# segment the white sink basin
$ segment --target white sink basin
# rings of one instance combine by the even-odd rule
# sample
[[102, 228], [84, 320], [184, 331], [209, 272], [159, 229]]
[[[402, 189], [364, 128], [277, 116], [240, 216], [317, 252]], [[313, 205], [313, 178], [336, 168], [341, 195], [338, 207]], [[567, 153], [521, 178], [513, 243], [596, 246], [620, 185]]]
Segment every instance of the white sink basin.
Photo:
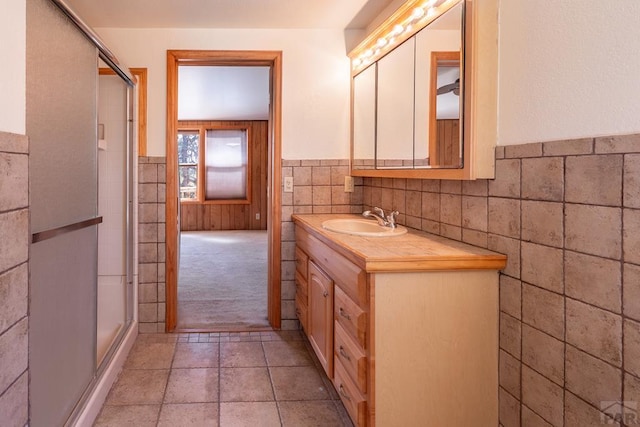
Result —
[[327, 220], [322, 223], [322, 227], [328, 230], [340, 233], [370, 237], [388, 237], [399, 236], [407, 233], [407, 229], [404, 227], [399, 225], [394, 228], [379, 226], [376, 221], [363, 219], [357, 219], [349, 218], [347, 219], [335, 219]]

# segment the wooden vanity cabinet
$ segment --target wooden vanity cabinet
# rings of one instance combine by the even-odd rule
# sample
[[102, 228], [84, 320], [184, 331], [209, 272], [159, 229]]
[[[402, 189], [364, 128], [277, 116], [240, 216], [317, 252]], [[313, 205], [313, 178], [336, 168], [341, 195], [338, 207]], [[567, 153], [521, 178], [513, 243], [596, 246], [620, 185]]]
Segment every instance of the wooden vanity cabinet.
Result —
[[296, 267], [295, 276], [296, 297], [295, 298], [295, 311], [303, 330], [308, 334], [308, 283], [307, 279], [308, 271], [308, 256], [300, 248], [296, 247], [295, 254]]
[[309, 289], [308, 298], [308, 326], [307, 335], [310, 343], [329, 378], [333, 378], [333, 306], [334, 282], [321, 270], [316, 265], [313, 261], [309, 261], [308, 270], [308, 283]]
[[[355, 426], [420, 426], [427, 425], [467, 426], [471, 425], [494, 426], [498, 424], [498, 270], [503, 268], [507, 258], [499, 254], [461, 244], [426, 239], [424, 252], [430, 256], [428, 264], [414, 265], [423, 261], [414, 259], [410, 265], [403, 254], [397, 255], [399, 243], [383, 258], [367, 257], [367, 252], [381, 254], [380, 246], [370, 247], [366, 242], [353, 251], [348, 246], [362, 243], [345, 237], [336, 242], [304, 220], [296, 218], [296, 259], [308, 264], [297, 266], [297, 274], [307, 269], [308, 292], [305, 296], [298, 287], [296, 298], [307, 298], [308, 318], [298, 316], [306, 333]], [[404, 244], [409, 248], [423, 243], [410, 235]], [[442, 258], [434, 259], [432, 253], [443, 253]], [[401, 263], [401, 268], [390, 268], [391, 263]]]

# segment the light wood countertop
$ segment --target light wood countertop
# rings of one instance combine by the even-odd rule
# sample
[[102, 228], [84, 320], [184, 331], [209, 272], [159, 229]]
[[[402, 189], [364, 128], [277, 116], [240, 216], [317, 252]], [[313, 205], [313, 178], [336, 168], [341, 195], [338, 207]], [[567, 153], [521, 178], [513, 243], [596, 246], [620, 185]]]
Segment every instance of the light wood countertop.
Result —
[[384, 272], [411, 272], [436, 270], [503, 269], [506, 265], [506, 256], [495, 252], [424, 232], [408, 228], [408, 233], [400, 236], [386, 237], [365, 237], [329, 231], [321, 227], [324, 220], [340, 218], [363, 218], [359, 215], [349, 214], [293, 214], [292, 218], [295, 224], [355, 263], [369, 273]]

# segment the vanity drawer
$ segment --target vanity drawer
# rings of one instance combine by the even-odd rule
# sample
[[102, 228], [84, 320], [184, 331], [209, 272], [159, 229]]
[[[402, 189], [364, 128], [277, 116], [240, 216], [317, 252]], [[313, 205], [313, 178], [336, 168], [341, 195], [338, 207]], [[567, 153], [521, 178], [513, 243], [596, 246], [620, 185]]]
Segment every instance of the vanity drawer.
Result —
[[308, 330], [308, 309], [307, 296], [302, 294], [298, 293], [295, 299], [295, 311], [298, 318], [301, 324], [301, 325], [305, 332]]
[[308, 294], [308, 284], [306, 276], [302, 276], [302, 274], [298, 271], [296, 271], [295, 276], [296, 295], [297, 294], [301, 294], [305, 296], [309, 295]]
[[366, 291], [367, 273], [351, 261], [300, 227], [296, 227], [296, 240], [301, 251], [307, 253], [310, 260], [314, 262], [319, 266], [355, 301], [360, 304], [365, 305], [368, 303]]
[[367, 403], [365, 398], [358, 390], [356, 385], [351, 381], [342, 364], [337, 360], [334, 367], [334, 385], [349, 415], [356, 426], [366, 426], [366, 407]]
[[300, 247], [296, 246], [295, 251], [295, 255], [296, 271], [298, 272], [306, 279], [308, 271], [308, 256]]
[[366, 336], [367, 318], [367, 313], [362, 310], [340, 287], [336, 286], [334, 290], [334, 318], [344, 329], [350, 335], [360, 344], [363, 349], [367, 348]]
[[358, 387], [361, 393], [366, 394], [367, 390], [367, 359], [365, 354], [361, 347], [345, 332], [340, 323], [336, 321], [334, 327], [334, 352], [336, 360], [336, 364], [340, 362], [350, 377]]

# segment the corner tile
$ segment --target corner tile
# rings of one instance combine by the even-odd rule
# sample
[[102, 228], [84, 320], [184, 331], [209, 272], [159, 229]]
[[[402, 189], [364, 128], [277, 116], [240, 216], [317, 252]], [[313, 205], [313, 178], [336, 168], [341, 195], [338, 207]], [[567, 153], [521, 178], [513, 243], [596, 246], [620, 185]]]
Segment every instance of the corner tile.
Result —
[[28, 305], [28, 267], [27, 262], [0, 275], [0, 335], [11, 326], [27, 315]]
[[521, 160], [517, 159], [507, 159], [505, 160], [497, 160], [495, 168], [495, 179], [489, 181], [488, 194], [491, 196], [512, 198], [516, 198], [520, 197], [521, 174]]
[[4, 211], [27, 207], [29, 203], [29, 160], [27, 155], [19, 154], [0, 153], [0, 211]]

